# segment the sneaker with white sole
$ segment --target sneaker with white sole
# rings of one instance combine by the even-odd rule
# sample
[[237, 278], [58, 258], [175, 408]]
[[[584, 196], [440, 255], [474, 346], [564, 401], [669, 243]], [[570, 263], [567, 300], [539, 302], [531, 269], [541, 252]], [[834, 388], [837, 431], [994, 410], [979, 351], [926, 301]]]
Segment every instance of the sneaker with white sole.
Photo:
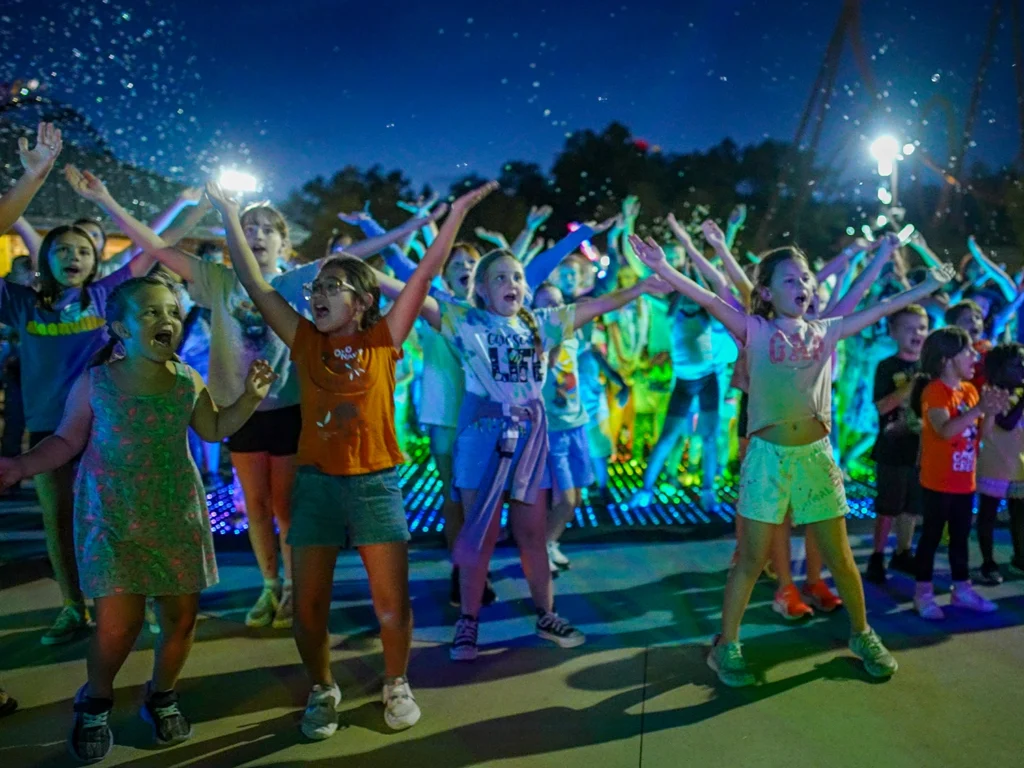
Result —
[[262, 592], [254, 605], [246, 615], [245, 624], [250, 627], [257, 628], [271, 625], [279, 605], [279, 601], [275, 587], [264, 585]]
[[478, 643], [478, 632], [479, 624], [477, 619], [464, 613], [458, 620], [455, 627], [455, 633], [450, 652], [450, 658], [454, 661], [474, 661], [479, 655]]
[[416, 724], [421, 716], [421, 711], [417, 704], [406, 677], [397, 677], [391, 684], [385, 683], [382, 693], [382, 700], [385, 706], [385, 723], [393, 730], [404, 730]]
[[746, 687], [756, 684], [756, 678], [749, 668], [743, 655], [740, 642], [724, 643], [720, 641], [720, 636], [716, 636], [712, 642], [711, 649], [707, 657], [707, 664], [715, 672], [722, 683], [730, 687]]
[[272, 621], [272, 627], [275, 629], [290, 629], [293, 625], [294, 607], [293, 590], [290, 588], [283, 588], [280, 599]]
[[998, 607], [995, 603], [984, 598], [973, 589], [969, 582], [961, 584], [954, 584], [952, 589], [951, 604], [953, 606], [980, 613], [989, 613], [997, 611]]
[[936, 603], [933, 589], [930, 583], [926, 588], [922, 588], [919, 583], [914, 599], [914, 607], [918, 614], [924, 619], [932, 621], [939, 621], [945, 618], [944, 612]]
[[156, 693], [152, 692], [150, 684], [147, 688], [147, 695], [140, 713], [141, 718], [153, 728], [154, 739], [160, 746], [168, 746], [181, 743], [191, 738], [193, 733], [191, 724], [179, 707], [177, 694], [174, 690]]
[[73, 641], [88, 631], [88, 612], [84, 603], [66, 603], [51, 626], [40, 638], [40, 643], [47, 646], [58, 645]]
[[336, 684], [332, 686], [315, 685], [309, 695], [301, 723], [301, 731], [308, 738], [314, 740], [324, 740], [334, 735], [338, 728], [338, 720], [337, 713], [341, 700], [341, 692]]
[[83, 685], [75, 695], [73, 728], [68, 738], [68, 748], [71, 755], [81, 763], [93, 763], [103, 760], [110, 752], [113, 746], [113, 736], [108, 722], [113, 703], [111, 699], [100, 699], [86, 696], [87, 685]]
[[558, 567], [564, 569], [569, 569], [571, 564], [569, 559], [563, 554], [557, 541], [552, 541], [547, 543], [548, 560]]
[[584, 644], [586, 640], [584, 633], [572, 626], [568, 621], [551, 611], [538, 611], [538, 617], [536, 625], [536, 632], [539, 637], [551, 641], [563, 648], [573, 648]]
[[849, 642], [849, 649], [863, 662], [865, 669], [873, 678], [889, 678], [898, 671], [898, 663], [882, 642], [878, 635], [870, 627], [863, 632], [852, 635]]

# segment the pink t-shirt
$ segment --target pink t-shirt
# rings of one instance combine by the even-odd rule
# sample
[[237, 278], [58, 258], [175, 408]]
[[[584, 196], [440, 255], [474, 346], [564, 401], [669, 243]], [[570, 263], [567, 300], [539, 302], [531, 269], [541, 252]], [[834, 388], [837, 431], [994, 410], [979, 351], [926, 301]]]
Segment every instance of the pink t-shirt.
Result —
[[750, 314], [747, 319], [745, 348], [749, 373], [748, 436], [768, 426], [814, 418], [831, 430], [831, 412], [832, 356], [840, 335], [842, 318], [821, 319], [801, 322], [795, 331], [787, 334], [774, 321]]

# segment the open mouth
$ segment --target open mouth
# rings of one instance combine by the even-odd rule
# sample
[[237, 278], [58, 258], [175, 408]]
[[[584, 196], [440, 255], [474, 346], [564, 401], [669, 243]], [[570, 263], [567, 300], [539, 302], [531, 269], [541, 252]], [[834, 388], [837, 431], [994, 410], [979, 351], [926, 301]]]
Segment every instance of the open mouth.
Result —
[[509, 292], [511, 293], [506, 293], [502, 298], [509, 303], [515, 303], [519, 298], [518, 294], [514, 292]]
[[795, 302], [797, 306], [803, 308], [807, 306], [809, 302], [809, 297], [804, 294], [800, 294], [795, 297]]
[[173, 332], [170, 330], [163, 330], [155, 332], [153, 339], [155, 345], [161, 347], [170, 349], [173, 341]]
[[469, 274], [461, 276], [458, 280], [459, 284], [464, 287], [468, 287], [470, 278]]
[[314, 303], [312, 307], [313, 315], [315, 319], [320, 320], [327, 318], [330, 312], [329, 308], [325, 305], [317, 303]]
[[72, 278], [76, 277], [82, 274], [81, 268], [76, 265], [67, 265], [62, 269], [66, 277]]

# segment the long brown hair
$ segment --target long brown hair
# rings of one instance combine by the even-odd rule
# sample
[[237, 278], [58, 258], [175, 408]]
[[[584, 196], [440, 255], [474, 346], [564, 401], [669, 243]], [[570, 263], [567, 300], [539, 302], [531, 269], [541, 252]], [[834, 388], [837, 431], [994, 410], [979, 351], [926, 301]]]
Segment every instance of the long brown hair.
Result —
[[364, 331], [372, 327], [381, 319], [380, 304], [381, 294], [379, 284], [372, 269], [359, 258], [348, 255], [338, 255], [328, 258], [323, 262], [319, 274], [323, 274], [328, 268], [336, 268], [343, 272], [347, 280], [357, 292], [360, 297], [370, 297], [370, 302], [360, 319], [360, 330]]
[[63, 225], [54, 228], [47, 233], [41, 242], [38, 253], [38, 302], [45, 309], [52, 310], [58, 299], [67, 287], [60, 284], [54, 276], [49, 259], [50, 251], [62, 235], [70, 233], [83, 237], [91, 248], [94, 259], [93, 267], [81, 287], [80, 305], [82, 310], [87, 309], [89, 302], [89, 295], [86, 289], [96, 277], [100, 262], [100, 255], [96, 244], [86, 231], [75, 225]]
[[921, 399], [925, 387], [933, 380], [941, 376], [946, 363], [971, 345], [971, 339], [967, 331], [957, 326], [946, 326], [930, 333], [922, 346], [920, 372], [915, 378], [911, 393], [910, 402], [913, 412], [920, 417], [922, 413]]

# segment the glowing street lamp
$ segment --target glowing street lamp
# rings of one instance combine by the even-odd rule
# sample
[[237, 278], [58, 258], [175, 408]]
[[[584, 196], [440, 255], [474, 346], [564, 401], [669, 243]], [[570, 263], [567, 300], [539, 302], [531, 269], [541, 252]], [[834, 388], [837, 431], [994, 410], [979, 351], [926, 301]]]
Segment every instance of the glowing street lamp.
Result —
[[880, 177], [888, 178], [888, 186], [883, 182], [878, 189], [878, 199], [886, 208], [887, 217], [880, 216], [879, 220], [884, 218], [898, 222], [902, 220], [903, 212], [898, 203], [898, 163], [914, 152], [915, 146], [911, 143], [907, 143], [901, 146], [897, 139], [890, 135], [881, 135], [872, 142], [869, 148], [870, 153], [877, 163], [877, 170]]
[[238, 193], [252, 193], [257, 191], [259, 187], [258, 180], [250, 174], [232, 169], [222, 169], [218, 181], [219, 185], [226, 191]]
[[893, 173], [895, 166], [895, 162], [900, 156], [900, 148], [898, 142], [894, 137], [887, 135], [883, 135], [875, 140], [870, 146], [870, 152], [872, 156], [878, 163], [878, 172], [880, 176], [889, 176]]

